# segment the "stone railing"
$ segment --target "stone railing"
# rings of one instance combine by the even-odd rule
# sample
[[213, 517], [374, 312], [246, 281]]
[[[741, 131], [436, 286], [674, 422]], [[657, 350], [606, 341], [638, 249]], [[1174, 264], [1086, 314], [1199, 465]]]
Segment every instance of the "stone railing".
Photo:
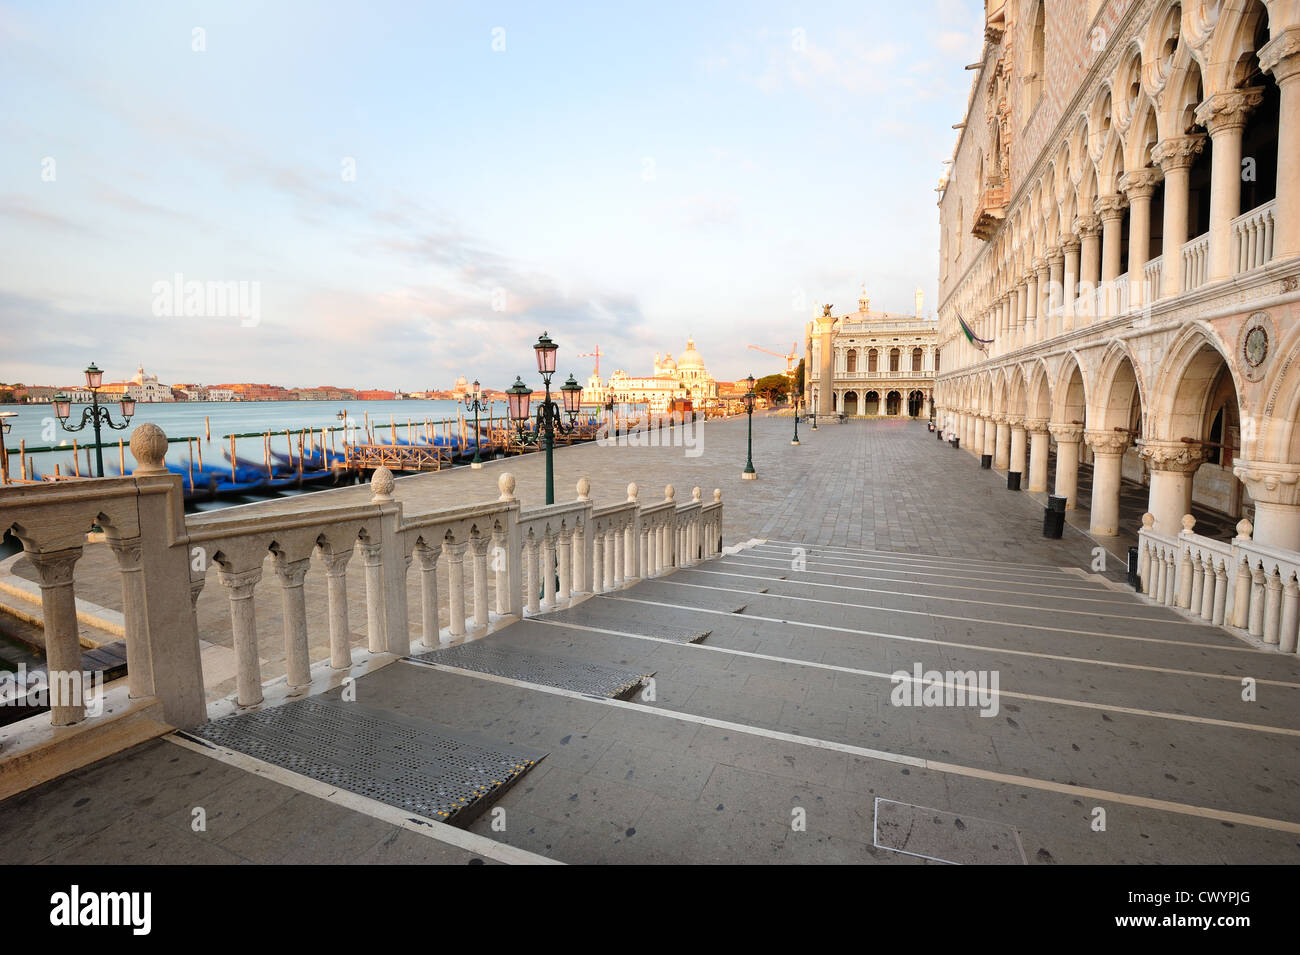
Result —
[[[364, 569], [368, 654], [406, 655], [412, 650], [406, 585], [412, 562], [419, 567], [422, 642], [432, 648], [564, 605], [580, 596], [695, 563], [719, 553], [722, 515], [721, 491], [706, 505], [697, 486], [689, 503], [678, 506], [670, 484], [662, 501], [642, 505], [632, 484], [626, 502], [594, 509], [588, 479], [579, 480], [575, 501], [522, 510], [511, 474], [501, 474], [497, 500], [407, 516], [393, 495], [394, 477], [382, 467], [374, 473], [369, 503], [330, 507], [303, 496], [297, 509], [274, 513], [238, 508], [185, 517], [180, 477], [162, 467], [165, 437], [155, 425], [138, 426], [130, 443], [139, 466], [131, 477], [0, 488], [0, 528], [13, 530], [40, 576], [47, 659], [51, 673], [81, 674], [74, 571], [93, 526], [101, 528], [121, 571], [130, 699], [159, 704], [169, 726], [189, 728], [208, 718], [196, 601], [213, 575], [229, 599], [237, 705], [252, 706], [263, 702], [261, 662], [266, 640], [283, 640], [287, 687], [304, 688], [313, 681], [310, 638], [304, 583], [310, 573], [324, 574], [328, 599], [329, 667], [338, 672], [354, 667], [354, 652], [350, 645], [347, 570], [358, 552]], [[253, 602], [268, 563], [278, 582], [283, 624], [274, 636], [260, 629]], [[58, 727], [90, 722], [79, 682], [75, 694], [56, 700], [49, 717], [30, 717]], [[449, 609], [449, 627], [439, 627], [440, 591]]]
[[1148, 302], [1159, 296], [1159, 292], [1162, 287], [1163, 265], [1163, 256], [1158, 256], [1146, 262], [1142, 269], [1144, 285], [1144, 301]]
[[1252, 540], [1253, 526], [1244, 519], [1237, 524], [1237, 536], [1230, 542], [1216, 541], [1193, 533], [1195, 518], [1187, 514], [1183, 519], [1183, 529], [1176, 538], [1154, 532], [1154, 516], [1146, 514], [1139, 535], [1139, 573], [1142, 592], [1156, 602], [1189, 610], [1216, 625], [1238, 629], [1286, 652], [1296, 652], [1300, 632], [1300, 554], [1259, 544]]
[[1235, 274], [1246, 272], [1266, 264], [1272, 260], [1276, 203], [1275, 199], [1232, 220], [1231, 225], [1233, 270]]
[[1207, 233], [1184, 244], [1182, 251], [1182, 292], [1189, 292], [1205, 284], [1207, 278], [1210, 237]]

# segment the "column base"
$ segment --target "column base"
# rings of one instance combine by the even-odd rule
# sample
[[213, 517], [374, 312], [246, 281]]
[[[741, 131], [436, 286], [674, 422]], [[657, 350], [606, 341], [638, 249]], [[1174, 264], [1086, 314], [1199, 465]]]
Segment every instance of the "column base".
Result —
[[742, 472], [741, 476], [743, 480], [756, 480], [757, 476], [756, 472]]

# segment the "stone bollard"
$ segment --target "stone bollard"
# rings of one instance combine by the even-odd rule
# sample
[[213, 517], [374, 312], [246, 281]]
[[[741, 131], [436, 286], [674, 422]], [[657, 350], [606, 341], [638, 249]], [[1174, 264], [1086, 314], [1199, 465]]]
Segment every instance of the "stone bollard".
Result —
[[372, 496], [371, 503], [387, 503], [393, 501], [392, 492], [395, 485], [395, 480], [393, 474], [388, 468], [381, 466], [374, 471], [371, 481]]
[[499, 502], [511, 502], [515, 500], [514, 492], [516, 485], [516, 481], [514, 475], [510, 472], [503, 472], [498, 479], [498, 487], [500, 491]]
[[589, 495], [591, 484], [589, 480], [585, 475], [578, 480], [576, 485], [577, 497], [577, 501], [586, 501], [590, 499]]
[[166, 474], [167, 470], [163, 461], [169, 445], [165, 434], [160, 427], [155, 424], [146, 422], [139, 425], [133, 430], [129, 443], [133, 455], [137, 463], [133, 475], [151, 474]]

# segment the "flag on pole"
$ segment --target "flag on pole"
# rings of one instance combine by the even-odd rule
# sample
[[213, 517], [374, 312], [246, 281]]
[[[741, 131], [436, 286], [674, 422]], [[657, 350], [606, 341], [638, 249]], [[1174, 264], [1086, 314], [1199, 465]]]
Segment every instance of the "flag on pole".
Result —
[[968, 341], [978, 350], [982, 352], [987, 352], [987, 345], [991, 343], [994, 339], [983, 339], [978, 337], [971, 328], [958, 313], [957, 317], [961, 328]]

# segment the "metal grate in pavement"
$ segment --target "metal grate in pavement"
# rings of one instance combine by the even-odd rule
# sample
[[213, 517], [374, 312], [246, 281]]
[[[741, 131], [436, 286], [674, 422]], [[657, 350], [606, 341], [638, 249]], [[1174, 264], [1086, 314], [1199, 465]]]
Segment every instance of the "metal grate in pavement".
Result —
[[1012, 826], [990, 820], [933, 809], [877, 797], [875, 804], [875, 829], [874, 844], [879, 847], [936, 861], [958, 864], [1003, 864], [1022, 865], [1026, 863], [1018, 831]]
[[466, 822], [487, 805], [486, 798], [496, 795], [548, 754], [542, 751], [503, 742], [412, 717], [333, 699], [308, 698], [208, 722], [190, 731], [190, 735], [415, 814], [447, 822]]
[[632, 692], [651, 674], [625, 667], [568, 658], [540, 652], [489, 646], [480, 641], [426, 652], [414, 657], [418, 661], [434, 663], [467, 669], [526, 682], [556, 687], [598, 697], [620, 698]]

